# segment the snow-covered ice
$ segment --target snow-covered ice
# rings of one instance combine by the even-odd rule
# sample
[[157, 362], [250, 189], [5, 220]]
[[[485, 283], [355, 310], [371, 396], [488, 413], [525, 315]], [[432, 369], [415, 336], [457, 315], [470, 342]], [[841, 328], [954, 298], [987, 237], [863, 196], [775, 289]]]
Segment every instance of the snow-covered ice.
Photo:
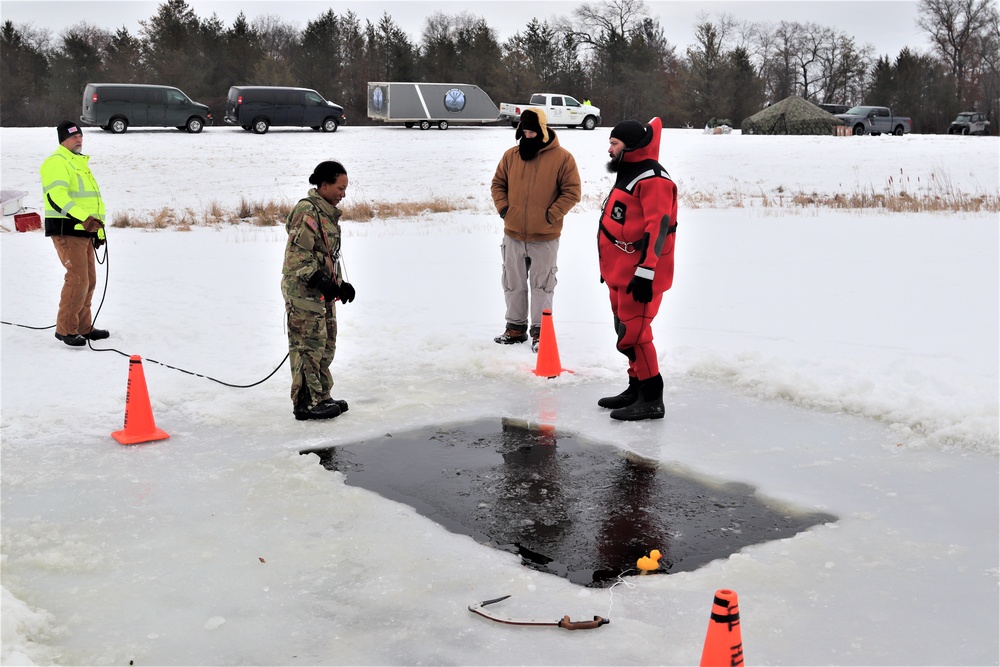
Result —
[[[446, 132], [348, 126], [333, 134], [275, 129], [261, 136], [222, 126], [199, 134], [133, 128], [120, 137], [89, 128], [84, 143], [110, 212], [235, 206], [241, 199], [296, 201], [317, 161], [340, 158], [350, 171], [349, 201], [449, 200], [463, 208], [452, 212], [344, 225], [346, 266], [359, 298], [341, 308], [335, 395], [351, 401], [351, 411], [329, 423], [292, 419], [287, 366], [261, 385], [239, 390], [159, 365], [153, 360], [234, 384], [250, 384], [272, 372], [287, 352], [279, 281], [285, 229], [244, 225], [170, 230], [110, 229], [107, 293], [97, 323], [113, 335], [96, 346], [141, 355], [156, 421], [171, 439], [124, 448], [109, 436], [122, 427], [128, 361], [123, 355], [65, 348], [47, 331], [0, 327], [2, 411], [2, 664], [693, 664], [699, 660], [715, 589], [738, 591], [747, 664], [996, 664], [1000, 661], [998, 423], [1000, 343], [1000, 222], [996, 213], [889, 214], [780, 206], [791, 194], [897, 190], [999, 195], [1000, 143], [996, 137], [748, 137], [667, 130], [660, 155], [682, 192], [676, 278], [654, 327], [666, 383], [666, 420], [633, 424], [612, 423], [595, 399], [621, 389], [625, 362], [615, 350], [607, 296], [597, 277], [596, 220], [612, 179], [605, 171], [607, 131], [555, 130], [581, 166], [585, 200], [566, 220], [553, 315], [562, 365], [575, 371], [551, 380], [535, 377], [531, 350], [492, 343], [503, 324], [498, 219], [491, 207], [488, 185], [500, 153], [515, 139], [509, 127], [453, 127]], [[449, 532], [410, 508], [349, 485], [300, 451], [418, 427], [505, 416], [545, 422], [721, 482], [748, 482], [768, 497], [840, 517], [789, 539], [757, 545], [693, 572], [628, 580], [612, 590], [590, 589], [521, 566], [518, 558]], [[2, 320], [39, 327], [53, 324], [62, 274], [51, 245], [40, 232], [0, 234]], [[27, 191], [26, 206], [41, 207], [37, 168], [55, 146], [55, 129], [0, 129], [3, 188]], [[510, 593], [503, 613], [532, 617], [609, 616], [613, 623], [590, 633], [502, 626], [468, 613], [468, 604]]]

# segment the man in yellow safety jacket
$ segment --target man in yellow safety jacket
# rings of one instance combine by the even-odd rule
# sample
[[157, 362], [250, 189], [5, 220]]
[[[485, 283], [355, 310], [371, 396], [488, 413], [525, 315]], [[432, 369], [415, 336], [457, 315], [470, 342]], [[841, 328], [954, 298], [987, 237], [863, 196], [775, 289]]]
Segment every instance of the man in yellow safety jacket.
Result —
[[97, 282], [95, 252], [105, 241], [104, 221], [105, 211], [97, 183], [88, 165], [90, 157], [82, 154], [83, 132], [76, 123], [64, 121], [56, 128], [60, 147], [42, 163], [40, 170], [45, 214], [45, 235], [52, 238], [60, 261], [66, 270], [57, 317], [55, 337], [69, 346], [78, 347], [86, 345], [87, 340], [98, 340], [110, 337], [108, 330], [94, 329], [92, 324], [91, 303]]

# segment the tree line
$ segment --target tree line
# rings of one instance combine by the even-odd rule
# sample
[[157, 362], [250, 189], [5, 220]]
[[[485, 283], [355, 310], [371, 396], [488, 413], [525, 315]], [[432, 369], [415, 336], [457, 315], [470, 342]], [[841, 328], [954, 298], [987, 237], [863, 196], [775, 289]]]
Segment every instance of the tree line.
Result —
[[812, 23], [739, 21], [728, 15], [698, 17], [694, 43], [681, 50], [666, 39], [662, 24], [650, 15], [642, 0], [613, 0], [577, 6], [569, 16], [546, 21], [530, 20], [523, 29], [502, 42], [484, 19], [466, 11], [453, 14], [438, 12], [426, 18], [416, 42], [386, 11], [376, 22], [328, 9], [301, 28], [277, 15], [239, 16], [227, 26], [216, 15], [201, 19], [184, 0], [165, 0], [134, 35], [124, 27], [113, 31], [81, 21], [54, 38], [45, 28], [5, 21], [0, 32], [0, 124], [7, 126], [51, 125], [80, 116], [82, 92], [88, 82], [151, 83], [175, 86], [211, 108], [217, 124], [221, 124], [227, 92], [232, 84], [311, 87], [343, 107], [350, 124], [367, 124], [367, 81], [461, 82], [480, 85], [495, 101], [525, 102], [532, 92], [545, 90], [590, 100], [601, 109], [606, 126], [627, 118], [662, 117], [667, 127], [703, 126], [711, 119], [725, 119], [734, 126], [768, 105], [795, 94], [815, 103], [884, 105], [913, 118], [916, 132], [943, 132], [958, 111], [987, 111], [995, 129], [1000, 113], [1000, 22], [994, 0], [920, 0], [918, 26], [928, 37], [932, 48], [925, 53], [906, 47], [896, 56], [875, 56], [875, 49], [841, 30]]

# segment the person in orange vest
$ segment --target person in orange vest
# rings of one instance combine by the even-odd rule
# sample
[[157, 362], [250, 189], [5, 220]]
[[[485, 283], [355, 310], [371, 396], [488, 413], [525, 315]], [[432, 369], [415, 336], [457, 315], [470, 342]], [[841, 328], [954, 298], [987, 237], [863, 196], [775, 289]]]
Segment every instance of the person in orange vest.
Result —
[[45, 216], [45, 236], [52, 239], [60, 261], [66, 271], [60, 298], [56, 324], [55, 338], [72, 347], [84, 347], [88, 341], [108, 338], [110, 334], [107, 330], [93, 328], [91, 304], [97, 281], [95, 252], [105, 241], [104, 221], [105, 211], [99, 188], [89, 165], [90, 156], [82, 154], [83, 136], [80, 127], [71, 121], [64, 121], [57, 126], [59, 146], [40, 166]]

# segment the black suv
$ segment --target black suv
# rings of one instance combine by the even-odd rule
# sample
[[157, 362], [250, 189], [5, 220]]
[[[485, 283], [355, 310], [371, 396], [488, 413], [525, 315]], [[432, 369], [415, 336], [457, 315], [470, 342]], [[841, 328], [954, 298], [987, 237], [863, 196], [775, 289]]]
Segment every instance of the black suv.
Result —
[[226, 123], [236, 125], [259, 134], [266, 133], [270, 126], [300, 126], [334, 133], [340, 125], [346, 124], [343, 107], [328, 101], [316, 91], [311, 89], [287, 87], [232, 86], [228, 94], [224, 119]]

